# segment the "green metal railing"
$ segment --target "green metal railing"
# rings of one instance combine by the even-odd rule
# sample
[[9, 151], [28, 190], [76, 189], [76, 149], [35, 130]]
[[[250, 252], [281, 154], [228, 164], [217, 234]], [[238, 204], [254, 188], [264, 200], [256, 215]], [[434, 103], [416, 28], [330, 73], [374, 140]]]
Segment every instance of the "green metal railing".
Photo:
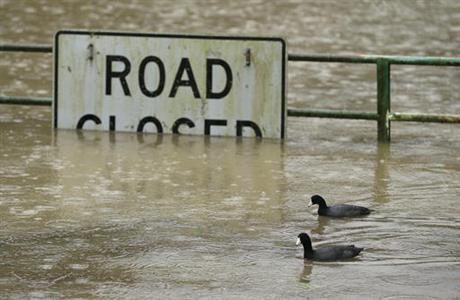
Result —
[[[299, 62], [315, 62], [338, 63], [367, 64], [375, 64], [377, 75], [377, 112], [361, 112], [321, 109], [298, 109], [288, 108], [287, 115], [291, 117], [308, 117], [331, 118], [366, 120], [373, 120], [377, 121], [378, 141], [386, 143], [390, 142], [391, 134], [391, 121], [422, 122], [449, 123], [460, 123], [460, 115], [432, 114], [407, 113], [391, 112], [391, 91], [390, 87], [391, 81], [391, 65], [414, 65], [437, 66], [449, 66], [460, 67], [460, 58], [436, 57], [400, 56], [373, 56], [368, 55], [352, 56], [324, 55], [302, 55], [288, 54], [288, 61]], [[43, 105], [52, 105], [52, 98], [17, 97], [0, 96], [0, 104]], [[52, 53], [52, 47], [45, 45], [0, 45], [0, 51], [21, 52]]]
[[391, 65], [414, 65], [437, 66], [460, 66], [460, 58], [436, 57], [393, 56], [342, 56], [320, 55], [289, 55], [287, 60], [292, 61], [315, 62], [342, 63], [365, 64], [375, 64], [377, 75], [377, 112], [357, 112], [330, 110], [292, 110], [288, 109], [288, 116], [320, 117], [333, 118], [353, 119], [376, 120], [378, 131], [378, 142], [390, 142], [391, 133], [390, 129], [391, 121], [425, 122], [448, 123], [460, 123], [460, 115], [401, 113], [391, 113], [391, 91], [390, 86], [391, 82], [390, 69]]

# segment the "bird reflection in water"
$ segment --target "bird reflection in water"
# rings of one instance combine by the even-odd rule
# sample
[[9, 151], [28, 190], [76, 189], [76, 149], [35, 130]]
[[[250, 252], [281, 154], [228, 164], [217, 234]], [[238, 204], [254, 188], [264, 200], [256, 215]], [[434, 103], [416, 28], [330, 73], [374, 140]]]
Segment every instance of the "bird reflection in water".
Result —
[[311, 230], [312, 233], [315, 233], [320, 235], [324, 233], [325, 230], [330, 223], [330, 218], [322, 216], [318, 216], [318, 222], [316, 227], [312, 229]]
[[299, 282], [309, 284], [311, 279], [313, 264], [311, 261], [305, 261], [302, 273], [300, 275]]

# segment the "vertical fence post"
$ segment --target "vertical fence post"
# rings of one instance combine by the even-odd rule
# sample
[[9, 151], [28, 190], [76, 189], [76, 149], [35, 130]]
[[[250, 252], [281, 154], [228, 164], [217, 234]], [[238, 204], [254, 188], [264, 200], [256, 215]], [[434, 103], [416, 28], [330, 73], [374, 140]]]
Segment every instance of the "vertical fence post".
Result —
[[386, 59], [377, 59], [377, 108], [378, 118], [377, 122], [378, 132], [378, 141], [384, 143], [390, 143], [390, 100], [391, 102], [390, 93], [390, 62]]

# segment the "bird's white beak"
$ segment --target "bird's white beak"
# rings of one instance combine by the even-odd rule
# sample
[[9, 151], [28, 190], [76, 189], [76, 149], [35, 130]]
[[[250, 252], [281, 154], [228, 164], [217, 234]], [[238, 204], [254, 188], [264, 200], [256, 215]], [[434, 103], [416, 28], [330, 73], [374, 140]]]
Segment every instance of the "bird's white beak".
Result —
[[311, 207], [313, 205], [310, 199], [308, 206], [309, 207]]
[[296, 245], [297, 246], [299, 246], [301, 243], [300, 238], [297, 238]]

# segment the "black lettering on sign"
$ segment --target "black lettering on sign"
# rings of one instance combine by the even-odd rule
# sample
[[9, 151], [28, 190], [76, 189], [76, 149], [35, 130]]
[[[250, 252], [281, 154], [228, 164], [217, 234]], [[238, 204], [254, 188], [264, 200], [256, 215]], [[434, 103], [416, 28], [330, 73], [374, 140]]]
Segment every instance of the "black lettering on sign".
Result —
[[206, 135], [210, 135], [210, 130], [211, 126], [226, 126], [227, 124], [227, 120], [215, 119], [205, 119], [204, 134]]
[[[232, 72], [230, 67], [224, 60], [218, 59], [207, 59], [206, 66], [207, 70], [206, 89], [206, 99], [220, 99], [226, 96], [230, 92], [232, 85], [233, 80], [232, 76]], [[212, 92], [213, 86], [213, 66], [220, 66], [224, 69], [226, 76], [226, 81], [225, 86], [223, 90], [219, 92]]]
[[101, 122], [100, 118], [93, 114], [85, 114], [87, 115], [82, 116], [79, 120], [77, 124], [77, 128], [75, 129], [82, 129], [85, 122], [88, 121], [92, 121], [97, 124], [101, 124]]
[[140, 121], [137, 128], [137, 132], [143, 132], [144, 126], [148, 123], [152, 123], [156, 126], [157, 132], [158, 133], [163, 133], [163, 128], [161, 122], [156, 118], [152, 116], [149, 116], [145, 117], [141, 120]]
[[249, 127], [253, 129], [257, 137], [262, 137], [262, 132], [257, 124], [251, 121], [245, 120], [237, 120], [236, 129], [236, 135], [239, 137], [243, 136], [242, 135], [243, 127]]
[[[107, 95], [112, 95], [112, 78], [119, 78], [121, 85], [123, 89], [124, 95], [131, 96], [127, 81], [126, 82], [126, 77], [129, 73], [131, 69], [131, 63], [127, 58], [123, 56], [111, 55], [107, 55], [106, 60], [106, 73], [105, 88], [106, 86], [105, 93]], [[113, 62], [120, 62], [124, 64], [124, 67], [122, 71], [114, 71], [112, 66]]]
[[109, 116], [109, 131], [115, 131], [116, 129], [116, 117], [114, 115], [110, 115], [112, 116]]
[[178, 130], [180, 125], [184, 124], [191, 128], [195, 127], [195, 125], [192, 120], [191, 120], [187, 118], [180, 118], [176, 120], [172, 127], [172, 132], [175, 134], [180, 134], [179, 130]]
[[[153, 56], [146, 56], [141, 62], [139, 69], [139, 85], [142, 92], [145, 96], [150, 97], [155, 97], [161, 94], [164, 88], [165, 82], [165, 68], [163, 63], [159, 57]], [[157, 88], [154, 90], [148, 90], [145, 83], [145, 69], [148, 63], [152, 63], [151, 62], [156, 64], [158, 68], [159, 75]]]
[[[200, 96], [196, 81], [188, 58], [182, 58], [182, 59], [179, 66], [169, 96], [170, 98], [174, 98], [177, 92], [177, 91], [180, 86], [190, 86], [192, 90], [193, 94], [195, 98], [200, 98]], [[184, 71], [187, 73], [188, 80], [182, 80], [183, 75]]]

